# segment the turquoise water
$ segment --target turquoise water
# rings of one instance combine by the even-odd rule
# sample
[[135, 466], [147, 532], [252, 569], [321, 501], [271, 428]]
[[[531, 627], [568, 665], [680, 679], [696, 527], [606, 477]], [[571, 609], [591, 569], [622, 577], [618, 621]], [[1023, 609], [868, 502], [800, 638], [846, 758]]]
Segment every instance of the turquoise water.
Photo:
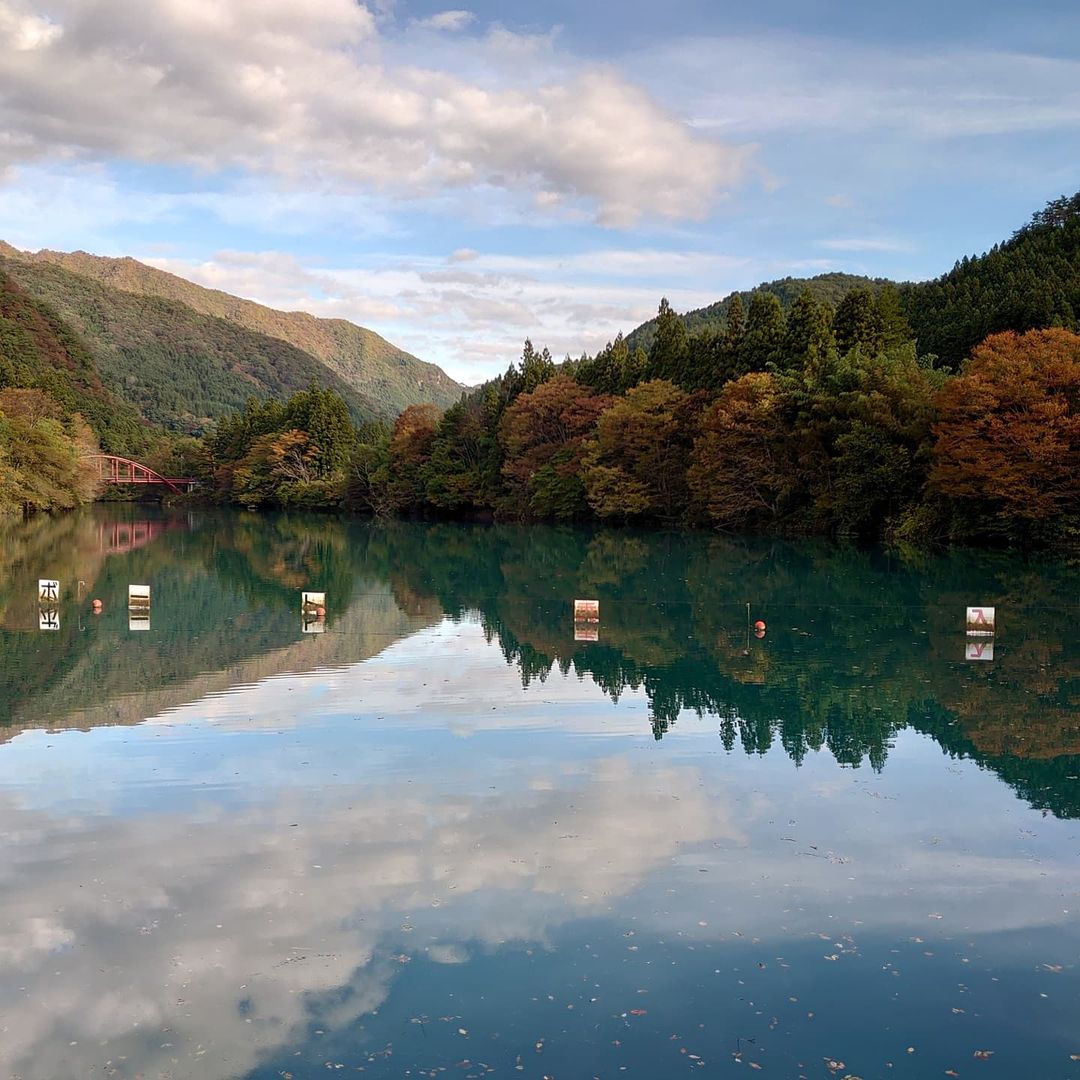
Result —
[[[409, 1076], [644, 1077], [1080, 1077], [1080, 645], [1076, 635], [1080, 569], [1063, 558], [974, 553], [906, 556], [805, 542], [737, 541], [700, 535], [360, 522], [124, 508], [0, 526], [0, 1076], [29, 1078]], [[966, 660], [965, 608], [995, 605], [997, 632]], [[574, 633], [573, 599], [600, 599], [600, 624]], [[149, 621], [129, 620], [128, 585], [151, 585]], [[37, 579], [59, 579], [62, 600], [42, 618]], [[326, 592], [325, 619], [302, 616], [302, 589]], [[769, 627], [761, 639], [748, 631], [746, 605]]]

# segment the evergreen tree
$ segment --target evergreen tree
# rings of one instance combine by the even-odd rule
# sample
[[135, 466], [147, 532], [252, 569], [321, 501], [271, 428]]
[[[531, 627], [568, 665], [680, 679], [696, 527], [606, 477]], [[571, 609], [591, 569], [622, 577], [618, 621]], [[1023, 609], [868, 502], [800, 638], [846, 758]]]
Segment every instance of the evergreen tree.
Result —
[[838, 349], [842, 355], [859, 345], [870, 356], [882, 348], [882, 328], [880, 316], [873, 294], [867, 287], [858, 287], [851, 290], [838, 305], [833, 324]]
[[684, 377], [687, 358], [687, 337], [686, 330], [679, 315], [672, 309], [667, 299], [661, 298], [656, 323], [656, 332], [649, 355], [650, 374], [654, 378], [663, 378], [673, 382], [681, 382]]
[[771, 364], [780, 364], [782, 360], [786, 326], [784, 314], [779, 299], [771, 293], [757, 292], [751, 297], [746, 330], [741, 346], [737, 368], [740, 372], [763, 371]]

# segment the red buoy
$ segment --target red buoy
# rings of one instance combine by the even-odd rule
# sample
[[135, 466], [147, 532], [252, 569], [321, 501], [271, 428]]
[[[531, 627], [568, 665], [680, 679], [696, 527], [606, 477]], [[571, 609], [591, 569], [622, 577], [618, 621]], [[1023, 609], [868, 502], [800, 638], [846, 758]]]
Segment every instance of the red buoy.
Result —
[[325, 617], [326, 613], [325, 607], [319, 606], [316, 609], [316, 615], [320, 618]]
[[94, 613], [101, 613], [103, 606], [102, 601], [99, 599], [92, 599], [91, 606]]
[[766, 623], [762, 620], [758, 619], [754, 624], [755, 630], [762, 631], [766, 630]]

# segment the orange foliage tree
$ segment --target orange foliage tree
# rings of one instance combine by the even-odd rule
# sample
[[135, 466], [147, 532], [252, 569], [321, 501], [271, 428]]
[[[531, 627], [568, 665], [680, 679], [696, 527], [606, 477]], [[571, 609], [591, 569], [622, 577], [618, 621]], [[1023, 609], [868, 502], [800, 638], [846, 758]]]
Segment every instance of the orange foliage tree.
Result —
[[390, 505], [400, 511], [418, 508], [424, 502], [424, 468], [429, 462], [442, 411], [434, 405], [412, 405], [401, 413], [395, 422], [389, 442], [388, 474], [385, 479]]
[[499, 438], [506, 454], [502, 472], [507, 485], [511, 505], [528, 508], [533, 514], [564, 519], [575, 517], [587, 511], [582, 472], [583, 443], [599, 417], [614, 402], [611, 396], [594, 393], [566, 376], [560, 375], [538, 386], [534, 391], [520, 395], [506, 411], [500, 425]]
[[600, 416], [594, 434], [587, 440], [584, 455], [584, 478], [589, 505], [600, 518], [675, 520], [685, 513], [687, 501], [686, 474], [690, 451], [704, 396], [701, 392], [688, 395], [668, 380], [651, 380], [633, 388]]
[[1075, 525], [1080, 511], [1080, 335], [1060, 328], [1016, 334], [1011, 332], [992, 335], [975, 348], [959, 374], [937, 396], [938, 419], [930, 488], [948, 499], [958, 511], [957, 530], [974, 535], [997, 535], [1018, 541], [1047, 539]]
[[691, 496], [709, 521], [725, 529], [774, 522], [781, 516], [798, 478], [790, 447], [788, 425], [782, 411], [783, 395], [776, 379], [771, 373], [753, 372], [727, 384], [701, 420], [701, 432], [694, 444], [688, 478]]

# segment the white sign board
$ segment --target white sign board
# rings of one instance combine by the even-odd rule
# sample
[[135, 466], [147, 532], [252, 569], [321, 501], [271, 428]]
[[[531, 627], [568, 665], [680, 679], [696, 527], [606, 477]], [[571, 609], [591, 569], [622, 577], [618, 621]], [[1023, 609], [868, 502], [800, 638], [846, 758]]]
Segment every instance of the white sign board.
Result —
[[995, 631], [995, 607], [968, 607], [966, 617], [966, 632], [971, 635], [993, 635]]
[[575, 622], [599, 622], [599, 600], [575, 599], [574, 604], [574, 618]]
[[325, 592], [320, 592], [302, 591], [302, 610], [326, 606], [326, 596]]
[[326, 628], [326, 620], [322, 617], [305, 617], [302, 620], [302, 632], [306, 634], [313, 634], [324, 633]]
[[971, 661], [992, 661], [994, 658], [994, 643], [991, 639], [990, 641], [970, 641], [966, 642], [965, 651], [965, 659]]
[[51, 579], [38, 579], [38, 592], [39, 604], [44, 605], [55, 604], [59, 603], [60, 597], [60, 581]]
[[150, 617], [148, 612], [139, 614], [137, 611], [129, 611], [129, 631], [148, 631], [150, 628]]
[[128, 604], [129, 608], [148, 608], [150, 605], [150, 586], [146, 585], [129, 585], [128, 594]]
[[599, 641], [599, 625], [596, 623], [576, 623], [574, 629], [574, 641]]
[[39, 610], [39, 630], [46, 631], [55, 631], [60, 629], [60, 616], [59, 611], [54, 608], [44, 608]]

